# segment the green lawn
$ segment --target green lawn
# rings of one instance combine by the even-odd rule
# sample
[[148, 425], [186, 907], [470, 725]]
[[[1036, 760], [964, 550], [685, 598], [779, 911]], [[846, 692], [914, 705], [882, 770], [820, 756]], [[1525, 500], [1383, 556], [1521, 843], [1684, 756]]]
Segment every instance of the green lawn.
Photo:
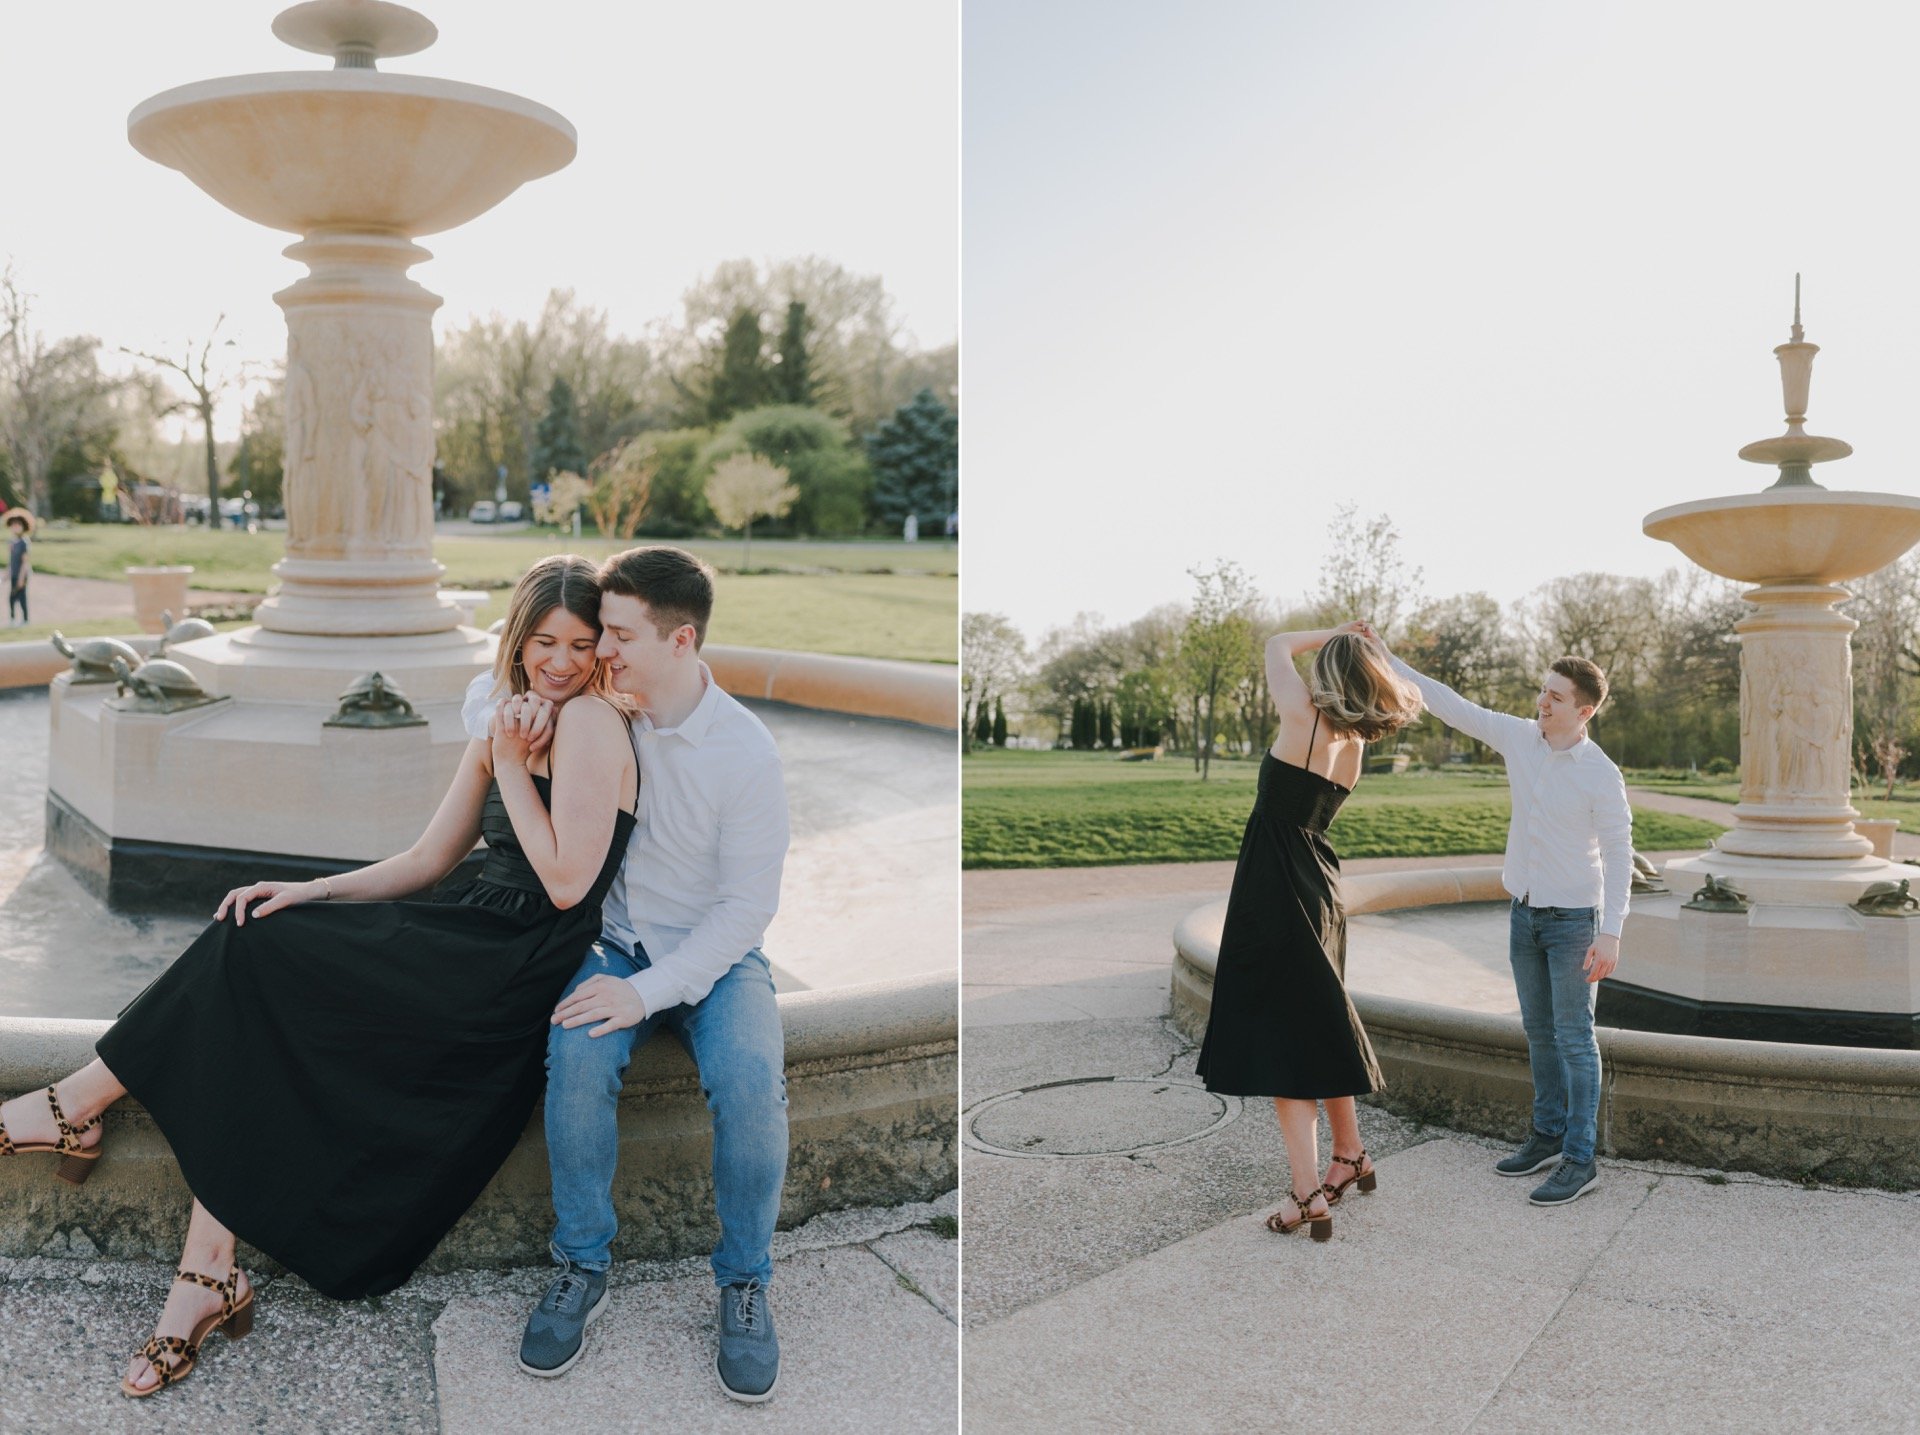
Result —
[[[193, 564], [193, 587], [264, 593], [272, 583], [271, 566], [283, 555], [284, 531], [210, 533], [198, 528], [154, 528], [104, 524], [42, 529], [32, 542], [35, 569], [68, 576], [121, 580], [126, 565]], [[945, 542], [755, 540], [751, 572], [884, 574], [958, 576], [958, 548]], [[509, 584], [537, 558], [556, 552], [576, 552], [598, 560], [639, 542], [572, 536], [549, 530], [512, 534], [439, 536], [434, 554], [447, 568], [447, 585], [475, 587]], [[728, 574], [741, 571], [742, 547], [737, 540], [673, 540]]]
[[[1854, 790], [1850, 803], [1867, 819], [1897, 819], [1903, 832], [1920, 832], [1920, 784], [1899, 784], [1890, 800], [1885, 796], [1885, 786]], [[1740, 799], [1738, 779], [1691, 780], [1656, 776], [1643, 778], [1630, 772], [1627, 776], [1630, 785], [1728, 804], [1738, 803]]]
[[[1254, 761], [1216, 762], [1208, 782], [1200, 782], [1189, 758], [1125, 764], [1105, 754], [987, 751], [968, 754], [963, 763], [963, 865], [967, 867], [1050, 867], [1228, 859], [1237, 855], [1260, 764]], [[1348, 857], [1496, 854], [1503, 850], [1510, 808], [1504, 777], [1484, 770], [1466, 773], [1425, 771], [1365, 777], [1328, 833], [1337, 851]], [[1635, 809], [1635, 844], [1648, 851], [1707, 845], [1721, 829], [1695, 819]]]
[[[685, 545], [721, 566], [722, 576], [710, 639], [718, 643], [942, 663], [957, 662], [958, 586], [956, 550], [941, 544], [755, 542], [751, 573], [728, 571], [727, 561], [738, 562], [739, 544], [695, 541]], [[121, 582], [129, 564], [191, 563], [195, 588], [264, 594], [273, 582], [270, 567], [282, 554], [284, 534], [205, 533], [198, 530], [99, 525], [45, 531], [34, 541], [33, 562], [40, 572]], [[504, 615], [511, 583], [537, 558], [556, 551], [577, 551], [600, 558], [630, 544], [589, 539], [573, 544], [554, 535], [440, 538], [435, 554], [447, 567], [446, 586], [493, 589], [475, 619], [482, 628]], [[68, 623], [41, 622], [7, 634], [12, 641], [43, 637], [57, 625], [69, 637], [129, 631], [131, 618]]]

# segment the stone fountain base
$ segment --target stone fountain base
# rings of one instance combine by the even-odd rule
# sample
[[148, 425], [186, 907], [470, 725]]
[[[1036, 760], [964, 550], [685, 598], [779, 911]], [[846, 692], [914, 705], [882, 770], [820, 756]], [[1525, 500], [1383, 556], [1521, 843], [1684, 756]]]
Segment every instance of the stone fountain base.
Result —
[[[1624, 930], [1620, 973], [1601, 986], [1596, 1016], [1605, 1025], [1700, 1036], [1860, 1047], [1920, 1048], [1920, 919], [1863, 915], [1848, 905], [1870, 881], [1913, 880], [1920, 886], [1920, 868], [1878, 860], [1840, 864], [1764, 862], [1777, 884], [1761, 890], [1728, 868], [1739, 860], [1709, 853], [1707, 858], [1670, 863], [1665, 874], [1673, 894], [1635, 896]], [[1745, 912], [1688, 910], [1685, 904], [1705, 870], [1703, 862], [1757, 899]], [[1822, 889], [1817, 872], [1778, 872], [1780, 868], [1835, 868], [1862, 869], [1845, 874], [1829, 871]]]
[[[309, 878], [401, 852], [419, 836], [443, 796], [467, 741], [458, 710], [467, 684], [491, 662], [495, 638], [471, 628], [414, 637], [341, 640], [278, 634], [256, 627], [220, 634], [169, 650], [209, 693], [227, 700], [165, 715], [117, 710], [114, 683], [74, 685], [65, 673], [52, 683], [46, 846], [100, 898], [119, 910], [210, 910], [224, 892], [244, 880]], [[385, 729], [327, 727], [343, 689], [376, 669], [411, 700], [424, 725]]]

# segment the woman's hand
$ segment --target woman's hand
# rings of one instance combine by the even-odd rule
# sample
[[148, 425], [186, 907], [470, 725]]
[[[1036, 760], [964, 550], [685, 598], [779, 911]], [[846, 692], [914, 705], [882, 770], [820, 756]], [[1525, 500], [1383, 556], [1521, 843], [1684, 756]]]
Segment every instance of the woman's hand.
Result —
[[237, 926], [243, 926], [248, 918], [248, 903], [261, 902], [250, 914], [259, 919], [281, 909], [311, 901], [326, 899], [329, 894], [325, 882], [317, 880], [294, 883], [274, 881], [264, 881], [233, 889], [223, 899], [214, 916], [216, 922], [223, 920], [231, 907]]
[[525, 767], [534, 753], [542, 749], [550, 739], [555, 706], [550, 702], [530, 694], [521, 694], [507, 699], [498, 706], [489, 724], [490, 752], [496, 773], [504, 766]]
[[1346, 633], [1353, 633], [1379, 642], [1383, 641], [1367, 620], [1361, 619], [1356, 619], [1345, 624], [1335, 630], [1335, 634]]

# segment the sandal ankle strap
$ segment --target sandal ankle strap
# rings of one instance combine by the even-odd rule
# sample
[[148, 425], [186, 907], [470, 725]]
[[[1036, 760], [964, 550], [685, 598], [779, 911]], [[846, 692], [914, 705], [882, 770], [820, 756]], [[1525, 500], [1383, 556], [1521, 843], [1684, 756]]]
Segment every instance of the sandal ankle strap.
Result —
[[89, 1120], [76, 1126], [68, 1121], [58, 1101], [56, 1086], [50, 1084], [45, 1094], [60, 1136], [56, 1147], [65, 1153], [81, 1149], [79, 1137], [101, 1123], [101, 1115], [97, 1114]]
[[177, 1272], [174, 1282], [186, 1281], [215, 1291], [223, 1295], [222, 1321], [231, 1317], [236, 1306], [239, 1271], [237, 1264], [230, 1267], [228, 1276], [223, 1282], [199, 1272], [182, 1269]]

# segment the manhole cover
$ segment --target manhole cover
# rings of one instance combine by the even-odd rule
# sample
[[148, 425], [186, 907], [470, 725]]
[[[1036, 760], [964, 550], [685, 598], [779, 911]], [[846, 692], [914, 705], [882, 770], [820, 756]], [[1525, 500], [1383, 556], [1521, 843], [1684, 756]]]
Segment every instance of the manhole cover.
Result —
[[972, 1108], [965, 1128], [968, 1144], [997, 1154], [1030, 1157], [1060, 1157], [1129, 1154], [1176, 1145], [1211, 1134], [1237, 1117], [1241, 1108], [1240, 1098], [1213, 1094], [1190, 1082], [1152, 1078], [1099, 1078], [1047, 1084], [994, 1096]]

